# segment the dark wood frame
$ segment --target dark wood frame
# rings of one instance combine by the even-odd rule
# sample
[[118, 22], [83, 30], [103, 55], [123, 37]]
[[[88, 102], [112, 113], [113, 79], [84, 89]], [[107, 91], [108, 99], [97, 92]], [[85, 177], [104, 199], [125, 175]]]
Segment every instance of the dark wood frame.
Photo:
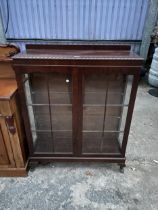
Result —
[[[112, 162], [120, 164], [123, 168], [125, 165], [125, 155], [129, 132], [137, 90], [139, 79], [140, 70], [143, 60], [140, 58], [136, 59], [123, 59], [123, 56], [122, 59], [117, 59], [114, 63], [113, 59], [103, 60], [73, 60], [73, 58], [70, 60], [60, 60], [42, 59], [38, 60], [38, 64], [35, 59], [24, 59], [26, 58], [18, 59], [15, 58], [14, 64], [14, 68], [15, 72], [21, 100], [22, 112], [24, 120], [26, 131], [29, 149], [30, 153], [29, 158], [32, 161], [48, 161], [52, 160], [63, 161], [97, 161]], [[72, 74], [73, 104], [72, 102], [73, 130], [73, 147], [74, 155], [68, 155], [46, 154], [33, 154], [33, 148], [32, 137], [27, 110], [25, 95], [23, 84], [22, 75], [25, 73], [30, 73], [33, 72], [43, 72], [47, 73], [52, 72], [61, 72], [65, 73], [67, 72]], [[133, 79], [131, 92], [126, 121], [123, 139], [122, 148], [120, 148], [120, 154], [112, 154], [96, 155], [98, 154], [90, 155], [81, 155], [82, 141], [82, 112], [83, 114], [82, 97], [83, 92], [82, 88], [82, 84], [84, 72], [89, 73], [98, 73], [103, 72], [108, 74], [114, 73], [118, 73], [128, 75], [133, 75]], [[65, 45], [63, 49], [94, 49], [92, 50], [104, 49], [129, 51], [129, 46], [122, 46], [118, 45], [114, 46], [112, 45], [108, 46], [104, 45], [97, 46], [85, 45], [86, 46], [71, 45], [69, 46]], [[27, 51], [30, 52], [43, 49], [57, 49], [62, 47], [58, 45], [38, 45], [30, 45], [27, 47]]]

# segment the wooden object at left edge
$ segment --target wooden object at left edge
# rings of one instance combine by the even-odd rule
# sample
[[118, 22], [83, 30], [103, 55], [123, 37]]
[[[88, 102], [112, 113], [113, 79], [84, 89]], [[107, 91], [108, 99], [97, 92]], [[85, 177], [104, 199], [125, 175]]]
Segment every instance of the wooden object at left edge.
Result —
[[27, 147], [25, 139], [25, 134], [23, 126], [23, 122], [21, 118], [18, 100], [18, 94], [17, 85], [15, 79], [15, 75], [11, 65], [12, 61], [11, 56], [19, 51], [16, 47], [12, 46], [0, 46], [0, 176], [8, 177], [23, 176], [27, 176]]

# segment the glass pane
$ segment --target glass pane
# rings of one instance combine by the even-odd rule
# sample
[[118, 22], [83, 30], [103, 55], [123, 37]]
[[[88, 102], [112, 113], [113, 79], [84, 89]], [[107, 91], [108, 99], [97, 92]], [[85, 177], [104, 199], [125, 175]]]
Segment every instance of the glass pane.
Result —
[[64, 132], [55, 132], [54, 131], [53, 136], [56, 141], [54, 145], [54, 151], [57, 153], [72, 153], [72, 132], [70, 131], [71, 132], [67, 131], [62, 131]]
[[120, 132], [122, 133], [119, 133], [118, 139], [120, 147], [122, 147], [122, 145], [124, 133]]
[[119, 144], [117, 140], [119, 133], [115, 132], [83, 132], [83, 147], [82, 152], [85, 153], [120, 153], [119, 146]]
[[108, 105], [113, 104], [111, 105], [117, 104], [115, 105], [119, 104], [122, 104], [123, 102], [124, 94], [120, 92], [121, 93], [113, 92], [109, 92], [107, 95], [107, 104], [110, 104]]
[[49, 111], [49, 107], [47, 106], [33, 106], [29, 105], [28, 107], [33, 110], [33, 116], [30, 117], [33, 118], [34, 116], [35, 129], [38, 130], [49, 130], [51, 129], [51, 125]]
[[35, 152], [52, 153], [72, 153], [72, 82], [71, 75], [69, 75], [58, 73], [32, 73], [28, 75], [28, 79], [25, 83], [25, 93], [26, 97], [29, 116], [31, 127], [33, 139], [34, 149]]
[[127, 115], [128, 107], [124, 107], [122, 110], [120, 121], [120, 125], [118, 126], [120, 126], [120, 130], [124, 130], [125, 128], [126, 119]]
[[51, 106], [51, 117], [53, 130], [72, 130], [72, 107], [66, 106]]
[[83, 130], [98, 130], [102, 131], [103, 129], [104, 112], [104, 107], [96, 107], [84, 106], [83, 111]]
[[[121, 104], [123, 99], [124, 94], [124, 90], [126, 83], [126, 79], [124, 75], [115, 75], [97, 74], [93, 74], [91, 75], [86, 75], [85, 78], [85, 84], [84, 89], [85, 87], [84, 100], [84, 104], [99, 104], [103, 105], [105, 104], [105, 100], [107, 100], [107, 104]], [[106, 91], [108, 88], [108, 92]]]
[[30, 77], [29, 81], [30, 85], [30, 89], [32, 101], [33, 104], [47, 104], [49, 103], [48, 96], [48, 91], [47, 74], [37, 73], [33, 73], [35, 74], [30, 74], [29, 77]]
[[[113, 116], [106, 116], [104, 119], [104, 109], [102, 108], [95, 107], [91, 107], [88, 112], [86, 112], [86, 108], [88, 109], [86, 106], [85, 109], [83, 112], [83, 119], [84, 117], [83, 124], [83, 130], [95, 130], [99, 131], [110, 130], [114, 131], [118, 130], [118, 126], [120, 118], [121, 117]], [[90, 111], [91, 109], [91, 113]]]
[[83, 111], [83, 144], [82, 153], [104, 153], [108, 152], [111, 153], [115, 151], [119, 152], [119, 145], [120, 137], [124, 131], [130, 95], [132, 82], [132, 76], [123, 75], [119, 74], [113, 74], [107, 75], [109, 74], [96, 74], [90, 75], [86, 74], [84, 80], [84, 97], [83, 102], [84, 100]]
[[36, 132], [36, 135], [35, 132], [32, 132], [33, 135], [36, 140], [34, 145], [34, 149], [35, 153], [51, 153], [53, 152], [54, 154], [59, 153], [67, 153], [72, 154], [72, 132]]
[[52, 138], [51, 132], [47, 132], [33, 131], [32, 134], [34, 138], [34, 151], [38, 153], [38, 152], [49, 153], [53, 151], [54, 151], [53, 143]]
[[[31, 92], [32, 102], [35, 104], [41, 103], [44, 104], [48, 104], [49, 102], [52, 104], [71, 104], [72, 102], [72, 96], [71, 83], [71, 79], [70, 75], [66, 75], [57, 73], [49, 73], [49, 77], [47, 74], [43, 74], [37, 73], [35, 74], [31, 74], [30, 77]], [[49, 93], [48, 91], [49, 88]]]

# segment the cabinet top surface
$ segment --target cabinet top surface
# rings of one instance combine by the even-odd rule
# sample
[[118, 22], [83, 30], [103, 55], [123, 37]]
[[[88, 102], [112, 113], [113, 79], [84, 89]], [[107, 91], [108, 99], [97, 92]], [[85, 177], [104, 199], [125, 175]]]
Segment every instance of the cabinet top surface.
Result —
[[130, 46], [126, 45], [42, 45], [31, 45], [27, 47], [26, 48], [26, 52], [23, 52], [18, 54], [13, 57], [14, 61], [14, 65], [20, 61], [20, 63], [25, 61], [29, 61], [29, 63], [38, 61], [42, 61], [52, 62], [57, 61], [61, 63], [62, 62], [67, 62], [71, 61], [75, 64], [81, 64], [87, 62], [91, 63], [90, 64], [102, 62], [106, 65], [106, 62], [112, 62], [111, 64], [116, 61], [129, 63], [131, 66], [130, 62], [131, 60], [137, 62], [140, 66], [143, 61], [141, 57], [134, 53], [130, 51]]
[[17, 85], [15, 80], [13, 79], [0, 79], [0, 100], [9, 100], [13, 95], [16, 91], [17, 89]]
[[47, 51], [41, 50], [39, 51], [35, 50], [35, 51], [19, 53], [12, 58], [17, 59], [23, 59], [21, 58], [30, 59], [76, 59], [74, 60], [81, 59], [93, 59], [108, 60], [112, 59], [113, 60], [118, 59], [125, 60], [129, 59], [130, 60], [137, 59], [141, 60], [141, 58], [137, 55], [131, 52], [125, 51], [114, 51], [96, 50], [45, 50]]

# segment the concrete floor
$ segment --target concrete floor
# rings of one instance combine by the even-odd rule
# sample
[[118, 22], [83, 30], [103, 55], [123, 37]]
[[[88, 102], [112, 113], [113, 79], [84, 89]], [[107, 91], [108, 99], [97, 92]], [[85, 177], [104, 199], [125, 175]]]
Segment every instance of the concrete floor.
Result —
[[140, 82], [132, 124], [127, 152], [127, 166], [123, 175], [120, 173], [117, 165], [86, 163], [56, 163], [44, 166], [39, 166], [32, 171], [29, 172], [29, 176], [26, 178], [0, 178], [0, 210], [27, 210], [42, 210], [46, 209], [55, 210], [110, 210], [114, 209], [121, 210], [158, 210], [158, 99], [148, 94], [149, 86], [144, 82]]

